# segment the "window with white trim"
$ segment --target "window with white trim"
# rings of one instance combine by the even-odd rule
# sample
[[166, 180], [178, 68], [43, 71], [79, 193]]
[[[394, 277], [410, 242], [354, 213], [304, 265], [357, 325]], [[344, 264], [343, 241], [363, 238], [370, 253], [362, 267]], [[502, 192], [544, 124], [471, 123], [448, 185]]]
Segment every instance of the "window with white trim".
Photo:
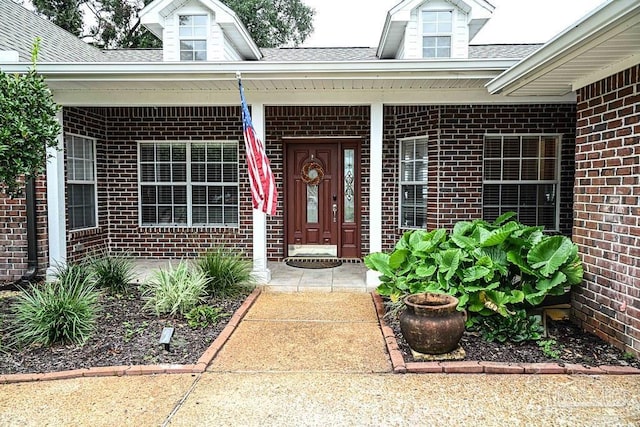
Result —
[[513, 211], [518, 214], [518, 220], [525, 224], [535, 226], [544, 226], [546, 230], [558, 230], [559, 195], [560, 181], [559, 177], [561, 136], [546, 134], [530, 135], [486, 135], [484, 140], [483, 197], [483, 218], [491, 221], [506, 212]]
[[399, 224], [400, 228], [426, 228], [426, 220], [428, 167], [427, 156], [427, 137], [400, 140], [400, 150], [399, 169], [400, 173], [399, 188], [400, 193], [399, 200]]
[[205, 15], [179, 15], [179, 22], [180, 61], [207, 61], [207, 37], [208, 17]]
[[450, 58], [451, 54], [453, 23], [453, 11], [438, 11], [422, 10], [422, 36], [423, 58]]
[[140, 210], [140, 221], [143, 226], [161, 225], [237, 227], [239, 223], [238, 142], [199, 142], [139, 142]]
[[75, 230], [96, 227], [97, 222], [96, 173], [95, 140], [84, 137], [66, 134], [65, 138], [67, 167], [67, 209], [70, 229]]

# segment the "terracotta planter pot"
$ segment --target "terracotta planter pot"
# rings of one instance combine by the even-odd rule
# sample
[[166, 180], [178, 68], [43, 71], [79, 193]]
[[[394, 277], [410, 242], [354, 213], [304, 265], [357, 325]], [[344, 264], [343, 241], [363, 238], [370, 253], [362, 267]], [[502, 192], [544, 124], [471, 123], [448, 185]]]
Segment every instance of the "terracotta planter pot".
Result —
[[465, 329], [466, 312], [456, 310], [458, 299], [449, 295], [432, 293], [411, 294], [404, 299], [406, 308], [400, 316], [400, 326], [404, 337], [411, 348], [415, 351], [425, 354], [442, 354], [450, 352], [456, 349]]

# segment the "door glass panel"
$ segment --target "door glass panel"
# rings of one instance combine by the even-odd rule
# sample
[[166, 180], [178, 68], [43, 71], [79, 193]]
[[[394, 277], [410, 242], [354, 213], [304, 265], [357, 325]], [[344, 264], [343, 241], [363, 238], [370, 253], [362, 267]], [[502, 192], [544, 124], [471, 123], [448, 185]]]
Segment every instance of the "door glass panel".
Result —
[[318, 223], [318, 185], [307, 185], [307, 223]]
[[353, 149], [346, 149], [344, 152], [344, 222], [355, 222], [355, 202], [354, 179], [354, 172], [355, 154]]

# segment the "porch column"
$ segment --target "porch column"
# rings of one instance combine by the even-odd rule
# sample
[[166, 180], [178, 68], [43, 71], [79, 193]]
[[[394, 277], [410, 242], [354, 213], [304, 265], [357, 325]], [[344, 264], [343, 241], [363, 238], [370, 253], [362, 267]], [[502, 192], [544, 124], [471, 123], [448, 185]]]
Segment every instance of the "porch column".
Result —
[[64, 134], [62, 130], [63, 122], [63, 114], [61, 110], [57, 114], [57, 119], [61, 126], [61, 131], [58, 137], [58, 144], [57, 148], [47, 148], [48, 160], [46, 166], [47, 213], [48, 217], [48, 241], [49, 263], [46, 274], [48, 278], [52, 277], [57, 268], [66, 264], [66, 217], [65, 194], [64, 171]]
[[[382, 250], [382, 164], [383, 138], [383, 103], [371, 104], [370, 143], [370, 198], [369, 202], [370, 218], [369, 231], [370, 229], [370, 253], [374, 252], [378, 252]], [[371, 289], [379, 286], [379, 273], [371, 270], [367, 270], [366, 277], [366, 286]]]
[[[261, 284], [268, 283], [271, 279], [271, 273], [267, 266], [267, 243], [266, 220], [266, 214], [258, 210], [253, 209], [253, 265], [252, 276]], [[264, 104], [257, 104], [255, 103], [251, 105], [251, 114], [252, 120], [257, 137], [266, 144], [264, 137], [265, 133], [264, 112]]]

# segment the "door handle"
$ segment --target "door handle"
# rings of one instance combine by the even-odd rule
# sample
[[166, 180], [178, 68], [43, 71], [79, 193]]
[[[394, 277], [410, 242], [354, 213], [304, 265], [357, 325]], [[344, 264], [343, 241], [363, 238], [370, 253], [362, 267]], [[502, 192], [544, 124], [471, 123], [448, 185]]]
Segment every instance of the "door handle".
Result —
[[332, 207], [333, 217], [333, 221], [334, 223], [337, 222], [337, 215], [338, 207], [336, 203], [334, 203]]

